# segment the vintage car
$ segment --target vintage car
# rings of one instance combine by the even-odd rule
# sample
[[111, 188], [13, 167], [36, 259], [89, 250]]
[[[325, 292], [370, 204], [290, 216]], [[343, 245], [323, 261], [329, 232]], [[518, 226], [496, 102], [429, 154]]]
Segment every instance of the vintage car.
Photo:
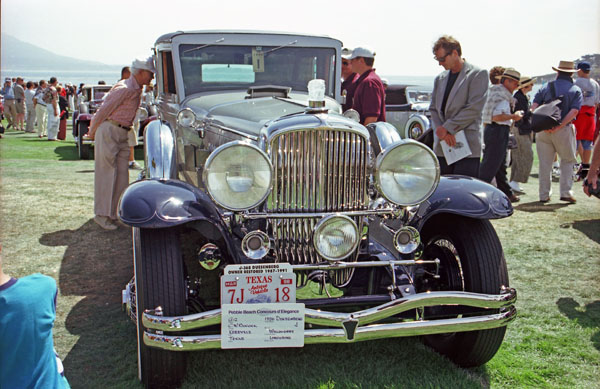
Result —
[[[80, 159], [88, 159], [92, 158], [92, 149], [94, 141], [86, 137], [93, 115], [102, 103], [105, 96], [111, 89], [113, 85], [87, 85], [82, 88], [82, 93], [78, 99], [78, 109], [74, 112], [72, 121], [73, 135], [76, 141], [76, 145], [78, 149], [78, 155]], [[151, 121], [156, 119], [156, 108], [146, 103], [146, 99], [143, 99], [141, 105], [136, 114], [134, 122], [134, 126], [138, 133], [139, 142], [143, 141], [143, 134], [145, 126]]]
[[90, 150], [93, 140], [85, 141], [83, 137], [87, 132], [93, 115], [101, 104], [106, 93], [111, 89], [112, 85], [85, 85], [82, 89], [81, 95], [78, 98], [77, 108], [74, 112], [72, 118], [72, 123], [73, 135], [76, 140], [76, 145], [78, 149], [78, 155], [80, 159], [90, 159]]
[[400, 84], [390, 84], [386, 89], [386, 120], [397, 128], [402, 138], [417, 139], [427, 131], [430, 127], [430, 119], [429, 106], [431, 99], [432, 87]]
[[147, 387], [179, 385], [185, 376], [187, 351], [239, 348], [296, 347], [314, 343], [347, 343], [382, 338], [422, 336], [424, 342], [462, 367], [480, 366], [493, 357], [503, 341], [507, 325], [515, 316], [516, 291], [510, 288], [502, 246], [489, 219], [509, 217], [514, 211], [507, 197], [491, 185], [469, 177], [440, 177], [438, 161], [430, 149], [415, 140], [402, 139], [390, 123], [373, 123], [368, 128], [341, 114], [340, 71], [341, 41], [323, 36], [241, 31], [179, 31], [158, 37], [154, 49], [157, 72], [156, 104], [160, 117], [146, 128], [144, 177], [130, 185], [119, 199], [120, 221], [132, 227], [135, 275], [122, 292], [124, 306], [138, 328], [138, 357], [140, 378]]

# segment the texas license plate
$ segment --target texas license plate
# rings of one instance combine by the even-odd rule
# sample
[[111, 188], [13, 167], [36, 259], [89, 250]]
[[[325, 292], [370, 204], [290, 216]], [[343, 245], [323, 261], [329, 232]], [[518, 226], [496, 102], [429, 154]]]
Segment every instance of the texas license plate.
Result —
[[224, 275], [221, 278], [221, 304], [245, 304], [268, 303], [296, 303], [296, 275], [293, 273], [291, 265], [286, 263], [279, 264], [228, 265], [225, 269]]

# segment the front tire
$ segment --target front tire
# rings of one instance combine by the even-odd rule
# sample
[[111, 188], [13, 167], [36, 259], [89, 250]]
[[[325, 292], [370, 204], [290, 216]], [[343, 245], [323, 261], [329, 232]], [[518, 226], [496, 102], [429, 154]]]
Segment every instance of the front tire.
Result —
[[180, 385], [185, 375], [186, 369], [187, 354], [180, 351], [170, 351], [152, 348], [147, 346], [143, 343], [143, 336], [142, 313], [147, 309], [154, 309], [159, 306], [163, 308], [163, 315], [168, 316], [185, 315], [187, 312], [183, 261], [177, 232], [173, 229], [147, 229], [133, 228], [133, 234], [136, 289], [138, 337], [138, 366], [140, 378], [146, 388], [176, 387]]
[[[425, 246], [424, 256], [428, 259], [440, 258], [440, 278], [436, 280], [425, 280], [418, 291], [433, 290], [454, 290], [481, 293], [498, 294], [503, 286], [508, 287], [508, 274], [501, 244], [491, 223], [487, 220], [480, 220], [461, 217], [446, 217], [430, 221], [423, 230]], [[462, 367], [473, 367], [483, 365], [493, 357], [501, 345], [506, 330], [506, 326], [493, 329], [424, 336], [424, 343]]]

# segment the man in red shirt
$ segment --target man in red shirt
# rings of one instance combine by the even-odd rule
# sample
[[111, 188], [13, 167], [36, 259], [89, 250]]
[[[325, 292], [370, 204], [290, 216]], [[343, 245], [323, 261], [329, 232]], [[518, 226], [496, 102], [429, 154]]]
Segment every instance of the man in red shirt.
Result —
[[353, 107], [360, 115], [360, 123], [366, 126], [371, 123], [386, 120], [385, 105], [385, 90], [381, 80], [373, 68], [375, 52], [362, 46], [354, 49], [350, 59], [353, 71], [359, 74], [360, 76], [356, 83], [357, 84], [353, 100]]

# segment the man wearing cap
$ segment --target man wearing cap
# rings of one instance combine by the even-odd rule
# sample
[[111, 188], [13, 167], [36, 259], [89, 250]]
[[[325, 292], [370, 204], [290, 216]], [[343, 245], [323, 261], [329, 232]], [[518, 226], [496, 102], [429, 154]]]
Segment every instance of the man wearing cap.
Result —
[[360, 115], [360, 123], [366, 126], [371, 123], [386, 120], [385, 103], [385, 91], [381, 80], [373, 68], [375, 52], [369, 49], [362, 47], [358, 47], [353, 50], [350, 60], [352, 66], [352, 70], [361, 75], [356, 82], [357, 84], [354, 95], [352, 108], [356, 110]]
[[357, 81], [360, 75], [353, 71], [350, 59], [352, 53], [350, 49], [344, 48], [342, 51], [342, 65], [341, 74], [343, 81], [341, 86], [342, 96], [344, 96], [344, 103], [342, 104], [343, 112], [347, 110], [352, 108], [353, 104], [353, 98], [357, 84]]
[[479, 179], [490, 183], [495, 176], [497, 187], [513, 202], [519, 201], [519, 197], [514, 194], [508, 182], [505, 163], [507, 151], [510, 128], [513, 122], [522, 119], [523, 115], [522, 111], [513, 112], [515, 103], [512, 93], [518, 88], [520, 80], [520, 73], [512, 68], [506, 68], [502, 75], [498, 76], [500, 83], [491, 87], [483, 110], [484, 136], [485, 148], [479, 170]]
[[597, 106], [600, 104], [600, 86], [596, 81], [590, 78], [591, 65], [588, 61], [584, 61], [577, 64], [577, 78], [574, 83], [581, 89], [583, 98], [582, 105], [574, 123], [576, 130], [577, 150], [581, 158], [581, 166], [579, 176], [584, 177], [589, 169], [589, 165], [591, 156], [596, 124], [596, 119], [595, 115]]
[[103, 228], [109, 230], [116, 230], [117, 212], [117, 207], [120, 196], [127, 186], [129, 181], [128, 161], [129, 157], [128, 132], [131, 127], [140, 103], [143, 86], [149, 84], [154, 77], [155, 69], [152, 56], [144, 60], [135, 60], [131, 66], [132, 76], [116, 83], [106, 95], [102, 104], [93, 117], [90, 125], [89, 138], [95, 139], [94, 221]]
[[[456, 39], [450, 36], [442, 36], [434, 44], [433, 49], [434, 59], [446, 70], [435, 78], [430, 107], [432, 126], [434, 130], [434, 151], [440, 163], [441, 174], [460, 174], [478, 178], [482, 147], [481, 136], [482, 110], [486, 102], [488, 86], [488, 72], [473, 65], [464, 60], [460, 44]], [[442, 151], [441, 142], [445, 142], [450, 146], [456, 146], [455, 134], [463, 130], [472, 155], [448, 165]]]
[[552, 67], [557, 73], [557, 78], [544, 86], [536, 93], [531, 109], [535, 113], [536, 108], [541, 105], [552, 101], [559, 97], [562, 101], [561, 108], [561, 123], [556, 127], [536, 134], [536, 146], [539, 162], [539, 200], [543, 203], [550, 201], [551, 189], [552, 163], [556, 152], [560, 158], [560, 200], [570, 203], [576, 202], [571, 189], [573, 182], [573, 168], [576, 161], [576, 144], [575, 131], [572, 122], [577, 115], [582, 104], [582, 96], [581, 89], [573, 83], [572, 75], [576, 72], [574, 61], [560, 61], [558, 68]]

